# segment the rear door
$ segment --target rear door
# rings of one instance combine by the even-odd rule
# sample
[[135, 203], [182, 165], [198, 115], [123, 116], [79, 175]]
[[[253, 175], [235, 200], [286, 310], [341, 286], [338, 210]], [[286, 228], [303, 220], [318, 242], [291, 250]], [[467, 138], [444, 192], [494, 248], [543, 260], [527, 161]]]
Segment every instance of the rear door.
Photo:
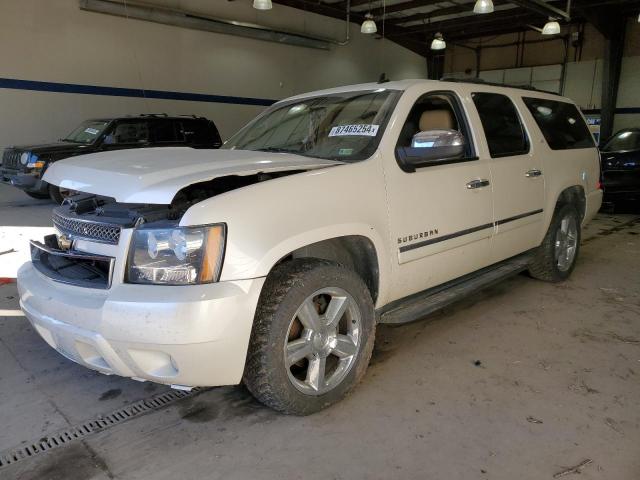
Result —
[[150, 122], [151, 128], [151, 135], [154, 146], [183, 146], [185, 142], [185, 136], [181, 120], [170, 118], [155, 118]]
[[150, 131], [148, 121], [144, 119], [119, 120], [112, 126], [110, 131], [106, 134], [100, 149], [107, 150], [114, 150], [134, 148], [141, 148], [149, 146], [150, 140]]
[[522, 115], [510, 97], [501, 93], [485, 92], [474, 92], [471, 96], [481, 122], [484, 141], [480, 156], [486, 160], [491, 170], [495, 232], [491, 256], [492, 262], [500, 261], [537, 246], [540, 232], [543, 227], [544, 181], [544, 174], [540, 155], [535, 155], [531, 148], [527, 131], [522, 120]]

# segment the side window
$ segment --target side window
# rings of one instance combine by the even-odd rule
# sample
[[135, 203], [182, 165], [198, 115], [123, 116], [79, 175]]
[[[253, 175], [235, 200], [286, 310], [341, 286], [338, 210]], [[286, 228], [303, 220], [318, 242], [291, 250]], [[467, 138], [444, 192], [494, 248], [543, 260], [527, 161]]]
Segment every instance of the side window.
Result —
[[187, 143], [202, 145], [211, 145], [220, 143], [219, 135], [212, 122], [202, 119], [198, 119], [196, 120], [183, 120], [182, 122], [184, 135]]
[[472, 98], [480, 117], [492, 158], [518, 155], [528, 153], [529, 149], [528, 140], [518, 113], [512, 101], [506, 95], [482, 92], [472, 93]]
[[153, 122], [153, 131], [154, 141], [158, 143], [167, 143], [184, 142], [184, 135], [181, 123], [179, 120], [169, 119], [155, 119]]
[[523, 100], [543, 134], [550, 148], [556, 150], [590, 148], [595, 146], [591, 133], [582, 116], [574, 104], [569, 103], [528, 97], [524, 97]]
[[146, 121], [121, 121], [123, 122], [118, 122], [113, 131], [105, 137], [104, 144], [130, 144], [145, 143], [149, 141], [149, 129]]
[[466, 141], [464, 156], [459, 160], [475, 159], [471, 137], [468, 130], [466, 120], [457, 98], [452, 92], [431, 92], [420, 97], [416, 102], [409, 113], [400, 133], [396, 147], [407, 148], [412, 147], [412, 142], [416, 133], [437, 130], [449, 130], [461, 132]]

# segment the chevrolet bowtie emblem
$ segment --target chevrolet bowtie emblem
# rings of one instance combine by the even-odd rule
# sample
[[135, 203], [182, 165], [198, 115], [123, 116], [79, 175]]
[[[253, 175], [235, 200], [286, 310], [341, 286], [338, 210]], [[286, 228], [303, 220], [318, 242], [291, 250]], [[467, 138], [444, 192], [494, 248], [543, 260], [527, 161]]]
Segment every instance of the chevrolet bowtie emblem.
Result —
[[59, 236], [58, 236], [57, 240], [59, 248], [62, 250], [70, 250], [73, 242], [69, 237], [63, 234]]

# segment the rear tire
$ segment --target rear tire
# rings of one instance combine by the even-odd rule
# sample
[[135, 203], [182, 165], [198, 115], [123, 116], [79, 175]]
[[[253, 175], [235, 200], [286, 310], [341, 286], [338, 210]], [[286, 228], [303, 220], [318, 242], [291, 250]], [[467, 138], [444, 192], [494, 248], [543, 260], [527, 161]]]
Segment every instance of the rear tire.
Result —
[[537, 249], [534, 258], [528, 267], [530, 275], [537, 279], [550, 282], [558, 282], [566, 280], [573, 270], [579, 253], [581, 236], [580, 217], [576, 208], [571, 203], [557, 206], [547, 233], [542, 243]]
[[375, 314], [370, 292], [363, 281], [355, 272], [332, 262], [316, 259], [296, 259], [277, 266], [268, 276], [259, 300], [251, 336], [243, 380], [249, 391], [262, 403], [285, 414], [306, 415], [319, 411], [338, 401], [348, 394], [364, 375], [371, 356], [375, 334]]

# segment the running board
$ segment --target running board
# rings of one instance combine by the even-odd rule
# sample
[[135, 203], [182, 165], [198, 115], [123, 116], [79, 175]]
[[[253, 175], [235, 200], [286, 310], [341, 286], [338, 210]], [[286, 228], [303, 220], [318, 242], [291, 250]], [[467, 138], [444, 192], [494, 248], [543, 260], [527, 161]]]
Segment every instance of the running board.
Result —
[[418, 293], [392, 303], [380, 311], [379, 323], [390, 324], [400, 324], [418, 320], [459, 300], [470, 294], [500, 282], [505, 279], [526, 270], [531, 258], [531, 252], [526, 253], [512, 258], [430, 289]]

